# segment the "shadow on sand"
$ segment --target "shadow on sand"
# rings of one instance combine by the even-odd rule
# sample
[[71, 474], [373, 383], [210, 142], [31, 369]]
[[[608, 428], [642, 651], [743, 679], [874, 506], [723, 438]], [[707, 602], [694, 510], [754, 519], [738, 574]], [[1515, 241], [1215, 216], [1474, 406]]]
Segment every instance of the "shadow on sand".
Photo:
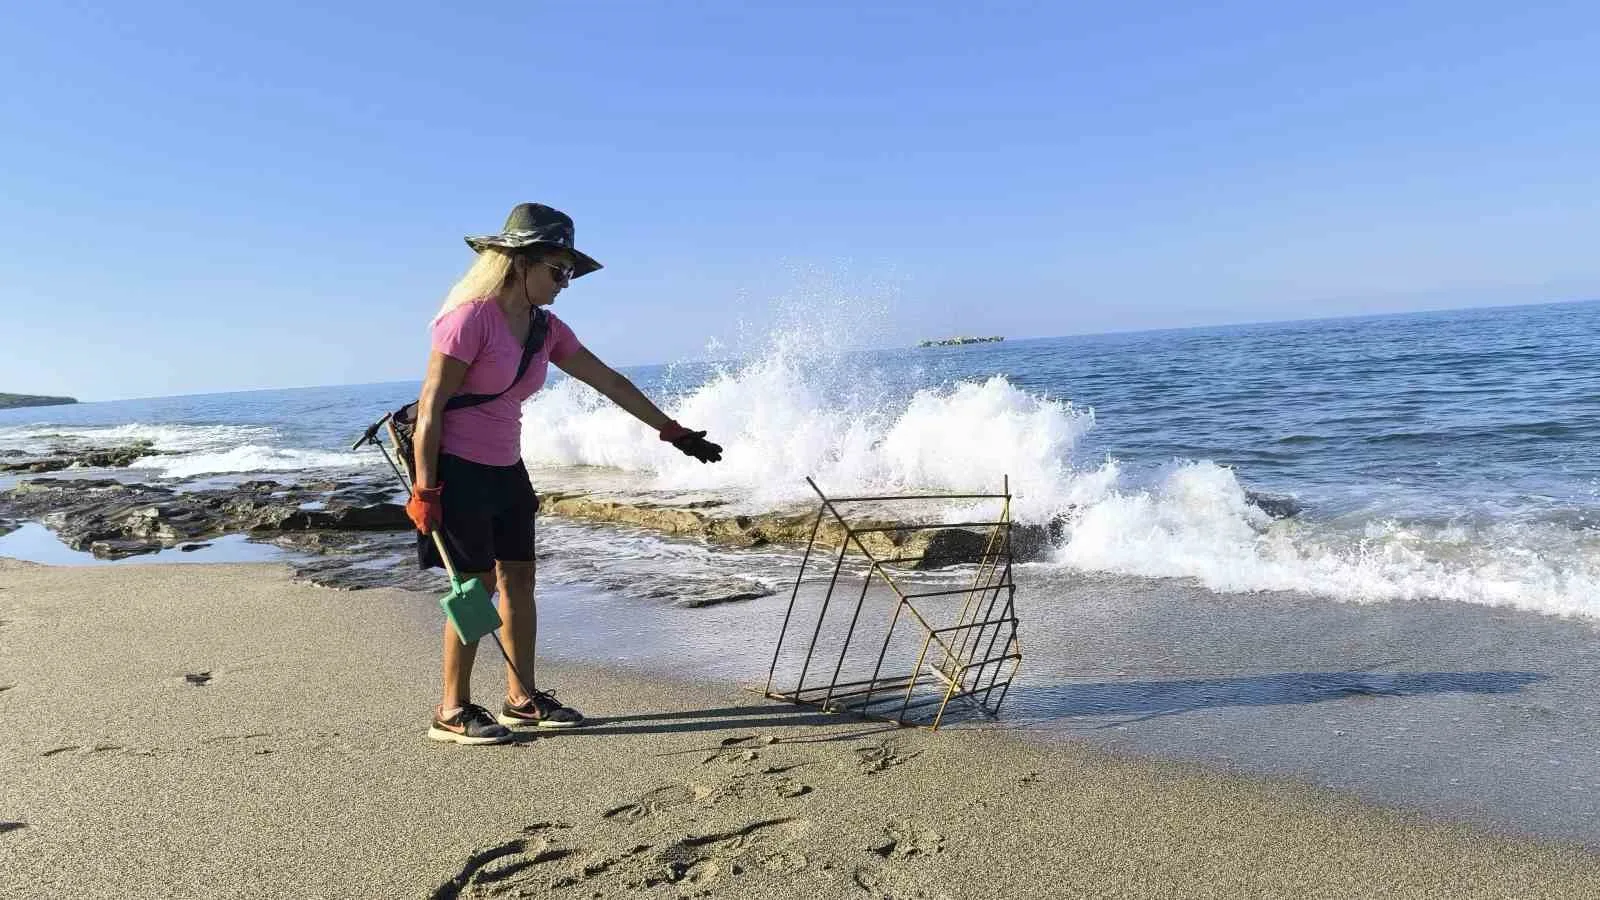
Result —
[[809, 726], [831, 730], [806, 738], [786, 737], [788, 743], [858, 740], [882, 732], [896, 730], [897, 726], [846, 714], [822, 712], [813, 708], [772, 701], [747, 705], [672, 712], [593, 717], [585, 727], [566, 729], [530, 729], [514, 732], [514, 739], [519, 742], [554, 736], [599, 736], [629, 734], [663, 734], [667, 733], [741, 731], [797, 726]]
[[1405, 673], [1327, 672], [1277, 673], [1225, 678], [1077, 683], [1048, 686], [1015, 685], [1007, 699], [1008, 708], [1025, 707], [1029, 718], [1057, 718], [1135, 715], [1133, 721], [1216, 708], [1306, 704], [1360, 697], [1377, 698], [1453, 693], [1497, 694], [1510, 693], [1549, 677], [1538, 673], [1509, 671]]
[[[1119, 716], [1105, 727], [1207, 709], [1314, 703], [1355, 698], [1375, 699], [1449, 693], [1508, 694], [1550, 677], [1539, 673], [1508, 671], [1420, 673], [1328, 672], [1279, 673], [1219, 678], [1073, 683], [1050, 686], [1014, 685], [999, 720], [1004, 725], [1007, 711], [1025, 710], [1023, 722], [1045, 719]], [[757, 702], [750, 705], [593, 718], [588, 726], [575, 729], [532, 729], [516, 733], [519, 742], [543, 737], [728, 731], [797, 726], [838, 729], [810, 738], [815, 741], [847, 741], [895, 730], [897, 726], [844, 713], [832, 713], [778, 702]], [[950, 724], [982, 720], [980, 716], [962, 715], [957, 703], [951, 707]]]

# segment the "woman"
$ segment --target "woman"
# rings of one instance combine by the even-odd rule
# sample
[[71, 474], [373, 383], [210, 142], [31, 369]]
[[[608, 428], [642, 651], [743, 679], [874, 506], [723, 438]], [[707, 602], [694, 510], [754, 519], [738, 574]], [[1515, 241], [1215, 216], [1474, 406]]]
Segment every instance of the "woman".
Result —
[[[574, 225], [566, 214], [542, 204], [526, 203], [514, 207], [501, 234], [466, 238], [478, 259], [449, 293], [432, 325], [432, 350], [417, 409], [413, 491], [406, 510], [419, 531], [419, 560], [424, 569], [442, 564], [428, 534], [439, 528], [459, 575], [498, 585], [502, 641], [509, 655], [507, 696], [498, 717], [470, 702], [470, 677], [477, 645], [462, 645], [448, 622], [444, 627], [442, 697], [428, 734], [431, 739], [466, 744], [499, 744], [511, 739], [507, 726], [573, 727], [584, 723], [582, 715], [532, 684], [536, 636], [534, 520], [538, 502], [520, 455], [521, 404], [545, 384], [548, 362], [593, 387], [686, 454], [707, 463], [720, 460], [721, 448], [669, 418], [628, 380], [587, 351], [567, 325], [539, 308], [550, 305], [570, 280], [600, 269], [600, 264], [573, 246]], [[495, 395], [471, 407], [446, 409], [447, 400], [458, 394]], [[547, 332], [520, 376], [525, 341]], [[516, 672], [529, 678], [524, 687]]]

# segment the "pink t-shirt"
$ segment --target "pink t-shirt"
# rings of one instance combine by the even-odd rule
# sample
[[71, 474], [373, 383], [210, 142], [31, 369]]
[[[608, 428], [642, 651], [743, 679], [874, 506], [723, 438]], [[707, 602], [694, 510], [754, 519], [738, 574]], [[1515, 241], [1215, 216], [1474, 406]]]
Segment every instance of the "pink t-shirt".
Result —
[[[520, 459], [520, 424], [522, 403], [545, 385], [548, 362], [561, 362], [583, 348], [571, 328], [551, 313], [547, 338], [516, 385], [497, 398], [476, 406], [444, 412], [440, 451], [479, 463], [498, 466], [515, 465]], [[505, 389], [517, 372], [523, 348], [511, 332], [503, 311], [491, 298], [464, 303], [437, 320], [432, 327], [432, 349], [469, 365], [458, 394], [495, 394]]]

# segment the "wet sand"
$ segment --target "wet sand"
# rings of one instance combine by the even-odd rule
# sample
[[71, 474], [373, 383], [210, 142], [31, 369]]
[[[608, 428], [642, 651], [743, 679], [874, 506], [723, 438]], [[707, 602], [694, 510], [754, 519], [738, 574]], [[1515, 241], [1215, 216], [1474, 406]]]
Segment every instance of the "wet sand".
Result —
[[[294, 583], [280, 565], [45, 567], [0, 559], [0, 772], [0, 895], [11, 897], [661, 897], [1340, 896], [1600, 896], [1600, 858], [1577, 846], [1536, 842], [1424, 819], [1297, 783], [1214, 774], [1193, 765], [1121, 758], [1072, 742], [1048, 746], [997, 730], [909, 731], [772, 704], [731, 684], [682, 682], [572, 663], [541, 668], [541, 681], [600, 721], [580, 732], [527, 734], [510, 747], [463, 748], [422, 738], [437, 687], [438, 615], [429, 596], [384, 590], [345, 593]], [[481, 652], [477, 700], [489, 704], [504, 686], [490, 648]]]

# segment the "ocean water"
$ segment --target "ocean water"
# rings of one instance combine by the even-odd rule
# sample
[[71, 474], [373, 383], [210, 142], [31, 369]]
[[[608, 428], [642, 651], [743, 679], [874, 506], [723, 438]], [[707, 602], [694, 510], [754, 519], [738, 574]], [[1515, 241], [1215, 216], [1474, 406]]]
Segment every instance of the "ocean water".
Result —
[[[1230, 771], [1299, 779], [1441, 816], [1600, 847], [1600, 704], [1592, 699], [1600, 668], [1600, 470], [1600, 303], [1585, 303], [867, 352], [836, 351], [874, 323], [828, 310], [735, 347], [726, 363], [645, 367], [628, 373], [680, 418], [726, 446], [724, 463], [706, 467], [682, 457], [580, 385], [558, 379], [526, 406], [523, 448], [537, 484], [639, 493], [710, 492], [748, 509], [810, 504], [809, 474], [831, 494], [994, 489], [1008, 476], [1021, 520], [1063, 522], [1060, 546], [1016, 570], [1024, 661], [998, 724], [1132, 754], [1183, 758]], [[762, 684], [801, 557], [796, 547], [734, 550], [628, 529], [545, 518], [540, 525], [540, 656], [626, 665], [681, 678]], [[147, 439], [169, 453], [91, 475], [214, 485], [261, 475], [281, 480], [388, 471], [375, 451], [347, 449], [370, 420], [416, 395], [415, 382], [209, 395], [0, 411], [0, 452]], [[773, 595], [692, 610], [671, 603], [684, 589], [757, 580]], [[0, 538], [0, 553], [63, 563], [73, 557], [33, 523]], [[283, 558], [257, 545], [224, 538], [183, 561]], [[377, 536], [390, 551], [360, 564], [387, 573], [405, 565], [407, 536]], [[1247, 492], [1294, 499], [1301, 512], [1275, 520], [1249, 501]], [[958, 571], [916, 575], [918, 581], [962, 579]], [[438, 579], [407, 582], [432, 591]]]
[[[1030, 575], [1044, 585], [1082, 573], [1187, 579], [1215, 592], [1297, 591], [1334, 601], [1443, 600], [1600, 618], [1600, 302], [1018, 341], [965, 347], [840, 352], [861, 323], [827, 316], [755, 337], [732, 361], [645, 367], [628, 373], [675, 415], [726, 446], [725, 462], [706, 467], [680, 456], [584, 386], [560, 378], [526, 405], [523, 447], [542, 484], [609, 476], [635, 490], [710, 490], [762, 509], [807, 502], [809, 475], [830, 493], [994, 489], [1009, 477], [1020, 520], [1066, 522], [1062, 544]], [[170, 454], [139, 460], [130, 476], [186, 479], [231, 473], [271, 473], [280, 479], [340, 470], [381, 470], [379, 456], [347, 449], [365, 423], [415, 395], [415, 382], [161, 398], [0, 411], [0, 451], [148, 439]], [[1275, 520], [1247, 501], [1246, 490], [1296, 500], [1302, 512]]]

